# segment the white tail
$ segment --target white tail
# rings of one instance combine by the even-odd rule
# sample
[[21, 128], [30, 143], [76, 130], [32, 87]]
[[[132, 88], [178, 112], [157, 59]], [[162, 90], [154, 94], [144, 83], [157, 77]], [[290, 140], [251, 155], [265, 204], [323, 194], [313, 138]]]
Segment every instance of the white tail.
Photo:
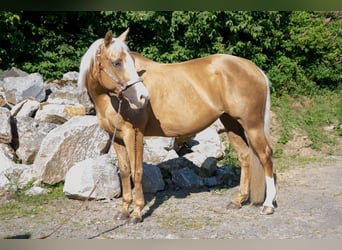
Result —
[[[265, 192], [266, 186], [265, 177], [265, 173], [264, 169], [252, 147], [250, 147], [250, 164], [251, 168], [250, 193], [250, 200], [252, 204], [259, 204], [263, 202], [265, 198]], [[265, 78], [266, 88], [267, 86], [266, 102], [264, 116], [264, 130], [265, 136], [268, 142], [270, 141], [270, 135], [269, 131], [270, 127], [269, 125], [270, 121], [270, 82], [268, 78], [264, 72], [260, 69]]]

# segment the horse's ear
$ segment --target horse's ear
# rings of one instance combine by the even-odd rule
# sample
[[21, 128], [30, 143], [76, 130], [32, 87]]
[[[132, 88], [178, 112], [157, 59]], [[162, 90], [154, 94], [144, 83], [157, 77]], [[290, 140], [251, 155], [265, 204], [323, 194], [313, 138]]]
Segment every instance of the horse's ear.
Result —
[[125, 41], [128, 33], [129, 33], [129, 28], [127, 28], [127, 30], [121, 34], [118, 38], [123, 41]]
[[112, 42], [112, 32], [110, 29], [106, 34], [104, 39], [104, 43], [107, 48]]

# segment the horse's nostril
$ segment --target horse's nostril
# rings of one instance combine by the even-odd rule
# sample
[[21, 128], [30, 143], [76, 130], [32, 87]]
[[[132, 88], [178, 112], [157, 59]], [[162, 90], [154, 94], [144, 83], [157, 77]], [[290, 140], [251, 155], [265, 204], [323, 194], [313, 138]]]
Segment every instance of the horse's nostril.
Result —
[[148, 100], [148, 96], [142, 94], [140, 97], [140, 101], [143, 102], [149, 101]]

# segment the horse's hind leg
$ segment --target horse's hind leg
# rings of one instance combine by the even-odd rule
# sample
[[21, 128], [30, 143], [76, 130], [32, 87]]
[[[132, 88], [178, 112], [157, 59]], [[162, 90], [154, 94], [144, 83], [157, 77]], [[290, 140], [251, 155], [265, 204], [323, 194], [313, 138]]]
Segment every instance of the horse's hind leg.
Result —
[[131, 204], [133, 199], [132, 197], [132, 193], [130, 175], [131, 173], [130, 168], [130, 164], [126, 148], [122, 145], [116, 142], [114, 142], [114, 148], [116, 152], [118, 160], [118, 164], [119, 166], [122, 185], [122, 205], [120, 210], [115, 217], [118, 220], [125, 220], [129, 218], [129, 208]]
[[226, 129], [230, 144], [232, 145], [237, 155], [241, 168], [241, 172], [239, 192], [226, 207], [230, 209], [233, 208], [241, 208], [244, 201], [248, 200], [249, 196], [250, 182], [250, 160], [249, 149], [246, 137], [245, 137], [243, 128], [237, 121], [228, 115], [226, 113], [220, 117], [221, 122], [222, 122]]
[[276, 196], [276, 190], [274, 178], [272, 158], [272, 150], [267, 140], [262, 125], [254, 128], [249, 128], [246, 132], [250, 142], [260, 161], [265, 170], [266, 190], [266, 198], [261, 209], [261, 214], [272, 214], [274, 211], [273, 201], [274, 203]]

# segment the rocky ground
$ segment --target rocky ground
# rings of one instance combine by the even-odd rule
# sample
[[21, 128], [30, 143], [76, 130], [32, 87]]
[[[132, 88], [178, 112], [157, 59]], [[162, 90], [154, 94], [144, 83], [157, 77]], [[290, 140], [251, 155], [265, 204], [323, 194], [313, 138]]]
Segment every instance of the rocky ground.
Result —
[[[331, 157], [326, 157], [321, 161], [310, 164], [304, 167], [293, 166], [288, 170], [278, 173], [278, 207], [272, 216], [263, 216], [258, 214], [258, 207], [247, 205], [239, 210], [226, 210], [225, 206], [239, 188], [203, 190], [197, 192], [171, 190], [159, 192], [155, 195], [146, 195], [147, 204], [144, 210], [144, 221], [136, 225], [130, 225], [114, 220], [114, 215], [121, 204], [121, 199], [116, 199], [110, 202], [90, 201], [86, 208], [82, 208], [71, 220], [50, 237], [61, 239], [187, 239], [206, 239], [210, 238], [239, 239], [342, 239], [342, 186], [340, 185], [342, 176], [342, 155]], [[0, 227], [0, 237], [23, 237], [38, 238], [48, 234], [78, 209], [82, 202], [65, 198], [43, 205], [46, 212], [38, 215], [2, 220]]]

